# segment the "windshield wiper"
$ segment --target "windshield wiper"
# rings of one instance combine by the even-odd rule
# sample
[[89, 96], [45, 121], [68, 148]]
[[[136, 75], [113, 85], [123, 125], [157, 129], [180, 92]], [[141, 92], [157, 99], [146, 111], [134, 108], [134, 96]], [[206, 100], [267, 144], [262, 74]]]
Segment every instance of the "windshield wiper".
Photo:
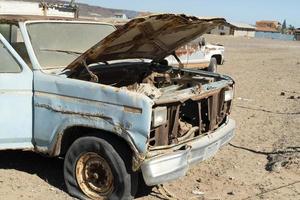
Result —
[[47, 51], [58, 52], [65, 53], [69, 54], [74, 55], [74, 54], [79, 55], [83, 54], [83, 52], [79, 52], [67, 50], [52, 49], [40, 49], [40, 51]]

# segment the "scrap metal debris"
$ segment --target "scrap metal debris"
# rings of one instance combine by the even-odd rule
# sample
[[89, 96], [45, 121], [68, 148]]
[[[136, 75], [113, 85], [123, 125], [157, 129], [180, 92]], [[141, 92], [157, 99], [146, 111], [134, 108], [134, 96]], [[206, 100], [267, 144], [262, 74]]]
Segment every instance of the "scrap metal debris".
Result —
[[277, 172], [281, 170], [283, 168], [288, 168], [293, 165], [299, 166], [298, 167], [299, 170], [300, 166], [300, 147], [286, 147], [288, 148], [278, 149], [276, 151], [281, 153], [275, 154], [270, 154], [267, 156], [268, 162], [266, 166], [266, 170], [269, 171], [273, 171]]
[[144, 94], [152, 99], [154, 99], [159, 98], [162, 94], [162, 92], [157, 88], [156, 87], [146, 83], [141, 83], [140, 85], [139, 83], [136, 89], [136, 92], [139, 93]]

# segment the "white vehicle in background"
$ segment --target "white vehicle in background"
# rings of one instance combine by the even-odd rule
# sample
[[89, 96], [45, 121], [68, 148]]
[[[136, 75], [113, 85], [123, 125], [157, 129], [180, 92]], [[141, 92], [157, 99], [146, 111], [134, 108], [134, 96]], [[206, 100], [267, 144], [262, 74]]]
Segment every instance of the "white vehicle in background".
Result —
[[223, 45], [217, 44], [210, 44], [205, 42], [205, 38], [201, 37], [201, 38], [194, 41], [176, 50], [175, 55], [166, 58], [169, 64], [171, 65], [175, 65], [180, 66], [186, 68], [202, 69], [213, 72], [217, 72], [217, 65], [222, 65], [224, 62], [224, 54], [225, 48]]

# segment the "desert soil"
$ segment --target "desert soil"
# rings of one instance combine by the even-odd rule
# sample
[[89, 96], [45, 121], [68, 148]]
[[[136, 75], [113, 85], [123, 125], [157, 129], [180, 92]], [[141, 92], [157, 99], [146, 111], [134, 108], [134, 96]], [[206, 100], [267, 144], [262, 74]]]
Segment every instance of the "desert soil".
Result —
[[[237, 121], [236, 135], [230, 144], [221, 149], [215, 157], [191, 167], [187, 175], [179, 180], [166, 184], [165, 187], [179, 199], [187, 200], [194, 199], [300, 199], [300, 82], [300, 42], [292, 41], [281, 41], [262, 39], [235, 38], [227, 36], [216, 36], [210, 35], [206, 36], [208, 42], [216, 42], [226, 45], [226, 63], [218, 68], [219, 72], [232, 76], [236, 82], [236, 90], [234, 104], [231, 116]], [[62, 174], [63, 160], [48, 158], [28, 152], [5, 151], [0, 153], [0, 199], [72, 199], [66, 192]], [[141, 195], [137, 200], [151, 200], [162, 199], [161, 195], [157, 193], [157, 189], [153, 188], [150, 192]]]

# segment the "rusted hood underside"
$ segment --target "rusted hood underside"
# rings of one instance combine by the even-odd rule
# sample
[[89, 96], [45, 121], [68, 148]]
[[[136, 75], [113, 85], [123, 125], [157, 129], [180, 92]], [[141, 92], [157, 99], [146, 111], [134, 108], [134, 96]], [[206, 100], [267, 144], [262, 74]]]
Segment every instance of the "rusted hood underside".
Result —
[[221, 18], [200, 18], [183, 15], [167, 14], [158, 14], [132, 20], [119, 29], [109, 35], [84, 53], [69, 65], [66, 69], [70, 69], [74, 72], [83, 68], [82, 64], [84, 60], [88, 65], [94, 63], [114, 60], [131, 59], [139, 58], [150, 59], [155, 61], [159, 61], [172, 54], [176, 49], [189, 42], [217, 26], [226, 23], [225, 19]]

